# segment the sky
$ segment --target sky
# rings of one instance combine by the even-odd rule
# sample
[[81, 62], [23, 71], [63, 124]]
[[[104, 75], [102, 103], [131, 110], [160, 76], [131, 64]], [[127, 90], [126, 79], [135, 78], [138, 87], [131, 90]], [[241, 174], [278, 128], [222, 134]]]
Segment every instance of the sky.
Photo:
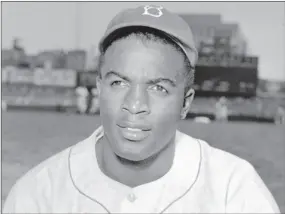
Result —
[[88, 51], [93, 47], [96, 47], [106, 28], [111, 19], [119, 12], [123, 9], [148, 4], [160, 5], [171, 11], [179, 13], [221, 14], [223, 22], [234, 22], [239, 24], [242, 32], [247, 40], [249, 49], [249, 54], [254, 55], [259, 57], [259, 77], [264, 79], [285, 81], [285, 2], [146, 2], [58, 2], [2, 2], [2, 48], [10, 48], [14, 37], [21, 38], [21, 44], [25, 49], [28, 54], [35, 54], [40, 51], [44, 50], [61, 49], [69, 50], [75, 48], [82, 48]]

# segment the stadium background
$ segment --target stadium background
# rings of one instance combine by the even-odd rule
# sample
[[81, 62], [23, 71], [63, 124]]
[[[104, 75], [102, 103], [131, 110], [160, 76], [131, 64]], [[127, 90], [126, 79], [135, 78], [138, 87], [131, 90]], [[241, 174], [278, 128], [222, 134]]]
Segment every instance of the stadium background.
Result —
[[[233, 153], [246, 159], [254, 165], [274, 195], [282, 211], [285, 212], [284, 191], [285, 193], [284, 150], [284, 125], [275, 125], [278, 107], [285, 108], [285, 82], [263, 80], [258, 78], [258, 57], [247, 55], [247, 43], [241, 32], [241, 26], [235, 23], [222, 23], [220, 15], [206, 15], [180, 14], [189, 24], [193, 31], [200, 58], [197, 65], [195, 84], [196, 96], [188, 116], [189, 120], [183, 121], [180, 127], [182, 131], [205, 140], [217, 147]], [[91, 90], [96, 88], [96, 73], [94, 69], [97, 58], [96, 54], [90, 55], [84, 50], [59, 50], [39, 52], [36, 56], [30, 56], [25, 53], [25, 48], [19, 45], [19, 41], [16, 37], [12, 42], [11, 49], [2, 50], [2, 111], [2, 137], [3, 141], [2, 146], [2, 203], [15, 181], [29, 169], [50, 156], [86, 137], [100, 124], [98, 115], [76, 114], [79, 95], [75, 92], [78, 87], [85, 87], [89, 92], [90, 96], [87, 102], [91, 104]], [[221, 123], [215, 120], [215, 106], [221, 97], [225, 97], [229, 111], [228, 120], [237, 122]], [[197, 123], [192, 119], [201, 116], [205, 116], [211, 119], [213, 123], [207, 124]], [[98, 109], [91, 114], [99, 114]]]
[[[196, 92], [196, 98], [193, 104], [192, 112], [187, 116], [206, 115], [214, 119], [214, 112], [213, 103], [217, 103], [220, 97], [226, 97], [229, 110], [229, 119], [241, 119], [242, 115], [247, 119], [274, 122], [279, 106], [284, 109], [285, 82], [263, 80], [258, 78], [258, 57], [248, 55], [248, 44], [242, 32], [242, 27], [235, 23], [224, 23], [220, 15], [194, 14], [179, 14], [186, 20], [191, 27], [199, 53], [199, 60], [196, 69], [196, 76], [194, 88]], [[84, 50], [59, 50], [43, 51], [35, 55], [27, 55], [24, 48], [18, 38], [14, 38], [10, 49], [2, 49], [2, 97], [8, 109], [25, 108], [31, 109], [68, 110], [75, 110], [77, 101], [76, 87], [85, 87], [89, 92], [89, 104], [92, 97], [91, 92], [92, 88], [96, 88], [96, 75], [94, 69], [97, 61], [98, 53], [95, 47], [88, 52]]]

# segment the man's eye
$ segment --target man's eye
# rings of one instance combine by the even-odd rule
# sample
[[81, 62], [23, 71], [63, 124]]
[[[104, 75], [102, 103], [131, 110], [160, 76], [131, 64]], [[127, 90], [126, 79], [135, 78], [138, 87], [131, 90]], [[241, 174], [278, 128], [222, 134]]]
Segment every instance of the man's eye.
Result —
[[168, 92], [163, 86], [157, 85], [155, 85], [151, 87], [151, 89], [159, 92], [168, 93]]
[[111, 86], [127, 86], [125, 85], [127, 84], [122, 81], [116, 80], [118, 81], [115, 81], [111, 82]]

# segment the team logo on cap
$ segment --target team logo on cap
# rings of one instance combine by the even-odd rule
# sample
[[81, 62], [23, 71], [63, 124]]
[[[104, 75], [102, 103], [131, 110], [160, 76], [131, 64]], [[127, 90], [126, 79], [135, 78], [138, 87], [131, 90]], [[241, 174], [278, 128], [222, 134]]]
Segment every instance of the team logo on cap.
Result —
[[161, 10], [164, 8], [161, 6], [152, 6], [146, 5], [144, 8], [144, 13], [141, 15], [147, 15], [152, 16], [157, 18], [162, 16], [163, 14], [163, 12]]

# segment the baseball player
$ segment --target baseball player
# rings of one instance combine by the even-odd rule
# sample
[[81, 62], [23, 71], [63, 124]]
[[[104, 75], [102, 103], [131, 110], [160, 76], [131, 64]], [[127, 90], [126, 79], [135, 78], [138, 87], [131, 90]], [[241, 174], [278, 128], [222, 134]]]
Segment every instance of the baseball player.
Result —
[[89, 113], [93, 114], [98, 113], [99, 109], [98, 91], [97, 88], [92, 88], [91, 91], [91, 105], [89, 111]]
[[98, 71], [97, 85], [100, 98], [100, 116], [102, 125], [84, 140], [68, 148], [45, 161], [24, 175], [13, 187], [5, 203], [4, 213], [22, 212], [29, 213], [210, 213], [278, 213], [279, 209], [273, 197], [251, 164], [236, 156], [212, 147], [205, 141], [191, 137], [177, 130], [179, 121], [185, 118], [194, 96], [193, 84], [195, 63], [197, 62], [197, 53], [190, 28], [184, 20], [160, 6], [147, 6], [124, 10], [115, 16], [108, 26], [105, 34], [99, 44], [101, 53]]
[[225, 97], [221, 97], [217, 102], [215, 106], [216, 108], [215, 114], [216, 112], [215, 119], [218, 121], [222, 121], [224, 122], [228, 120], [228, 112], [227, 101]]
[[76, 96], [77, 112], [81, 114], [85, 114], [88, 108], [88, 101], [89, 93], [86, 87], [83, 87], [81, 86], [76, 88]]

